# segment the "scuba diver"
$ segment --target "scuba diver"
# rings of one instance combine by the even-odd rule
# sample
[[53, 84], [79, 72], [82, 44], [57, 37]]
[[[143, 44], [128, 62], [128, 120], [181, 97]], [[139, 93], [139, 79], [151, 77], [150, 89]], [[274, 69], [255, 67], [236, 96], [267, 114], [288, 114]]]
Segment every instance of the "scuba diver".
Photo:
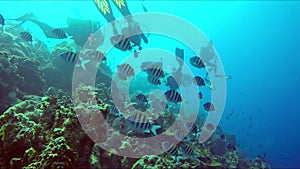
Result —
[[[215, 75], [215, 77], [224, 78], [228, 79], [232, 77], [228, 75], [221, 75], [217, 73], [217, 59], [218, 55], [215, 52], [212, 41], [210, 41], [205, 48], [205, 46], [202, 46], [200, 52], [201, 53], [199, 53], [205, 63], [205, 66], [209, 68], [209, 72], [213, 71]], [[208, 73], [205, 75], [208, 76]]]
[[[11, 19], [7, 19], [5, 20], [19, 21], [19, 23], [14, 26], [9, 28], [10, 29], [14, 28], [21, 25], [25, 22], [28, 21], [33, 23], [39, 26], [46, 36], [48, 38], [54, 38], [58, 39], [67, 38], [65, 34], [69, 35], [68, 37], [74, 40], [77, 45], [83, 46], [87, 41], [89, 36], [97, 31], [100, 27], [100, 21], [87, 20], [83, 19], [69, 18], [66, 20], [68, 27], [64, 28], [55, 28], [37, 19], [32, 12], [24, 14], [24, 15], [17, 18]], [[103, 38], [103, 35], [99, 36], [96, 37], [100, 38]]]
[[[130, 12], [129, 11], [127, 4], [125, 0], [113, 0], [113, 2], [117, 7], [125, 19], [127, 20], [128, 25], [129, 26], [122, 29], [122, 35], [119, 34], [116, 28], [115, 23], [115, 18], [111, 9], [111, 8], [110, 4], [108, 0], [93, 0], [96, 6], [107, 21], [107, 22], [112, 24], [114, 36], [111, 39], [113, 45], [119, 49], [124, 51], [129, 50], [131, 50], [133, 46], [138, 46], [139, 51], [140, 50], [142, 49], [141, 44], [141, 40], [142, 38], [145, 43], [149, 43], [147, 38], [141, 30], [139, 25], [133, 20]], [[129, 41], [135, 45], [132, 46], [128, 46], [128, 41]], [[129, 37], [125, 35], [132, 35], [133, 34], [134, 35]]]

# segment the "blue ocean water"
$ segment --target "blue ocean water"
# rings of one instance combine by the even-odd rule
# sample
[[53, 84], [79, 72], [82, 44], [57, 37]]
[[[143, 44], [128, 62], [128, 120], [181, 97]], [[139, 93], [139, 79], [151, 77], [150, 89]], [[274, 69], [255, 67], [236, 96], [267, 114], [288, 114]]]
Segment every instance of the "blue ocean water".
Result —
[[[267, 159], [271, 161], [271, 167], [278, 168], [299, 168], [300, 164], [298, 163], [300, 147], [299, 124], [298, 125], [300, 108], [298, 107], [300, 95], [299, 85], [300, 71], [298, 70], [300, 66], [299, 51], [300, 28], [299, 24], [300, 16], [300, 3], [296, 1], [288, 2], [230, 2], [164, 1], [143, 1], [149, 12], [157, 12], [168, 13], [183, 18], [192, 23], [211, 39], [220, 56], [226, 74], [233, 76], [227, 80], [227, 98], [225, 110], [220, 124], [225, 132], [231, 133], [236, 135], [240, 148], [249, 156], [253, 158], [258, 155], [267, 152]], [[78, 17], [101, 20], [105, 24], [106, 22], [93, 3], [88, 1], [1, 1], [0, 6], [0, 13], [7, 18], [16, 18], [27, 12], [32, 12], [40, 19], [50, 25], [60, 27], [66, 26], [66, 17]], [[142, 12], [141, 1], [127, 1], [132, 13]], [[22, 26], [27, 30], [35, 31], [37, 36], [42, 40], [44, 36], [38, 28], [26, 23]], [[116, 13], [117, 18], [122, 14]]]

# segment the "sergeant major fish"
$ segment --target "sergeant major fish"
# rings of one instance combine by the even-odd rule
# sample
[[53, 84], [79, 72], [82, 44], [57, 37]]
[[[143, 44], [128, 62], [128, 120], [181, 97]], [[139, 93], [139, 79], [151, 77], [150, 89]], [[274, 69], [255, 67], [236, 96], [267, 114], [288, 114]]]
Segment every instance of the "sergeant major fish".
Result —
[[111, 42], [113, 45], [115, 47], [123, 51], [131, 50], [132, 48], [131, 44], [128, 38], [127, 38], [123, 35], [116, 35], [114, 36], [113, 36], [110, 38]]
[[179, 150], [177, 146], [172, 143], [168, 142], [164, 142], [163, 141], [162, 146], [163, 151], [167, 152], [169, 155], [174, 156], [178, 156], [178, 152]]
[[84, 56], [85, 56], [89, 59], [99, 62], [106, 61], [106, 57], [105, 57], [104, 53], [100, 52], [102, 51], [94, 50], [89, 50], [85, 52], [84, 51]]
[[142, 94], [138, 94], [136, 97], [136, 98], [138, 101], [143, 103], [148, 102], [148, 100], [146, 96]]
[[149, 83], [156, 85], [160, 85], [161, 83], [160, 79], [154, 77], [148, 76], [147, 79]]
[[181, 96], [177, 91], [173, 90], [168, 90], [169, 91], [165, 92], [165, 95], [168, 101], [176, 103], [179, 102], [183, 101], [182, 100]]
[[55, 37], [59, 39], [63, 39], [67, 38], [67, 35], [66, 34], [62, 29], [59, 28], [55, 29], [51, 30], [51, 31]]
[[157, 125], [153, 125], [153, 123], [149, 120], [148, 120], [146, 116], [142, 114], [135, 114], [131, 116], [130, 115], [127, 119], [126, 117], [126, 122], [130, 127], [134, 128], [137, 132], [150, 133], [150, 131], [151, 131], [153, 135], [157, 135], [157, 129], [161, 128], [161, 126]]
[[129, 65], [129, 64], [126, 63], [122, 64], [117, 67], [118, 71], [118, 75], [121, 80], [126, 80], [127, 78], [135, 75], [134, 69]]
[[198, 68], [205, 68], [205, 67], [204, 63], [200, 57], [196, 56], [192, 57], [190, 59], [190, 64], [195, 67]]
[[193, 79], [194, 83], [199, 86], [205, 86], [205, 82], [204, 79], [203, 79], [199, 76], [195, 76]]
[[208, 112], [214, 112], [216, 110], [214, 105], [210, 102], [206, 102], [203, 106], [204, 109]]
[[[83, 70], [87, 70], [86, 69], [85, 65], [91, 61], [89, 60], [84, 60], [83, 58], [79, 57], [77, 53], [69, 51], [70, 52], [64, 52], [59, 55], [59, 56], [65, 60], [70, 63], [75, 64], [76, 67], [78, 67], [78, 66], [82, 68]], [[76, 64], [77, 63], [79, 64]]]
[[184, 157], [188, 157], [193, 159], [194, 160], [198, 162], [199, 162], [201, 161], [197, 158], [201, 157], [195, 153], [195, 148], [188, 144], [186, 144], [181, 147], [181, 151], [183, 152]]
[[20, 32], [20, 35], [23, 40], [27, 42], [32, 42], [33, 40], [33, 39], [32, 35], [28, 32]]
[[148, 68], [145, 70], [149, 76], [157, 78], [161, 78], [165, 76], [164, 73], [164, 72], [161, 67], [157, 66], [153, 65], [155, 66], [152, 66]]

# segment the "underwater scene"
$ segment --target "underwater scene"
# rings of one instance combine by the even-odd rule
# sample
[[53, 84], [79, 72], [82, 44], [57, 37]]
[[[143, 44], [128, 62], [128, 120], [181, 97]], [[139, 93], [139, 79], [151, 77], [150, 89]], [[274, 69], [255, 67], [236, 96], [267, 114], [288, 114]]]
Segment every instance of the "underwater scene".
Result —
[[300, 94], [300, 61], [299, 56], [300, 40], [300, 1], [161, 1], [139, 0], [18, 1], [0, 1], [0, 168], [45, 168], [49, 169], [66, 168], [89, 168], [93, 169], [108, 168], [247, 168], [258, 169], [281, 168], [300, 168], [299, 104]]

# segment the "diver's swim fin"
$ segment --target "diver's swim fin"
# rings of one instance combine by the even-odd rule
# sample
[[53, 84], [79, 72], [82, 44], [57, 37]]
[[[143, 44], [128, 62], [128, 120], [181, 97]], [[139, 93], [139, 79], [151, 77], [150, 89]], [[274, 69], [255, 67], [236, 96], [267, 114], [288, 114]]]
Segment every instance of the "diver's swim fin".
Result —
[[114, 18], [111, 7], [108, 1], [109, 0], [94, 0], [94, 3], [98, 9], [105, 18], [108, 21], [106, 22], [111, 22], [115, 20], [115, 16]]
[[28, 12], [30, 13], [27, 13], [17, 18], [11, 19], [5, 19], [8, 20], [23, 21], [29, 20], [33, 20], [37, 19], [33, 13], [32, 12]]
[[183, 61], [184, 59], [184, 50], [179, 48], [176, 48], [175, 52], [176, 56], [182, 59]]
[[119, 10], [125, 18], [127, 16], [130, 15], [132, 14], [130, 13], [127, 5], [126, 0], [113, 0], [114, 4], [118, 7]]

